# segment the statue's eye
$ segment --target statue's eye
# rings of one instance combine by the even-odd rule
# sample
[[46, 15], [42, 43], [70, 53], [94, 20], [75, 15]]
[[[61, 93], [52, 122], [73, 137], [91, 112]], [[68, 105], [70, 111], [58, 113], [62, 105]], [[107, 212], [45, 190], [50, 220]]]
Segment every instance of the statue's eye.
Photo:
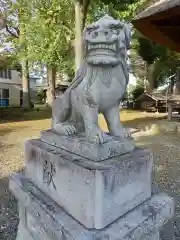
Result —
[[86, 29], [86, 31], [89, 33], [87, 34], [91, 34], [91, 33], [99, 28], [99, 26], [88, 26]]
[[110, 28], [112, 33], [114, 34], [118, 34], [119, 31], [117, 31], [119, 30], [113, 27]]
[[112, 31], [114, 33], [119, 34], [121, 29], [123, 28], [123, 25], [119, 23], [120, 24], [110, 24], [109, 27]]
[[88, 29], [87, 32], [89, 35], [91, 34], [93, 30], [92, 29]]

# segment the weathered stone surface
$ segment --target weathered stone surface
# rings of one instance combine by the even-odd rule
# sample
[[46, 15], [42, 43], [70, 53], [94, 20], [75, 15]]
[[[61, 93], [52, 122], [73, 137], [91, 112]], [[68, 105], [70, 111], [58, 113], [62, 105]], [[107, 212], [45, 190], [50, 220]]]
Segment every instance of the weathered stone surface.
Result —
[[[24, 225], [20, 222], [18, 228], [17, 237], [16, 235], [16, 240], [35, 240], [31, 235], [30, 233]], [[24, 215], [24, 219], [26, 216], [27, 215]]]
[[159, 232], [155, 232], [157, 233], [152, 233], [154, 234], [150, 235], [148, 240], [160, 240], [160, 236]]
[[134, 142], [131, 138], [122, 140], [119, 140], [119, 138], [113, 137], [109, 137], [106, 142], [102, 144], [98, 144], [91, 142], [87, 141], [87, 140], [83, 134], [81, 135], [64, 136], [56, 133], [51, 130], [47, 130], [49, 131], [42, 131], [41, 138], [42, 141], [51, 145], [53, 145], [60, 148], [76, 154], [94, 161], [100, 161], [116, 156], [130, 152], [134, 151]]
[[95, 228], [100, 229], [106, 226], [119, 217], [144, 201], [151, 196], [151, 184], [152, 156], [148, 149], [136, 149], [133, 153], [119, 156], [104, 161], [98, 162], [91, 161], [61, 149], [56, 148], [50, 145], [44, 143], [39, 140], [31, 140], [26, 143], [25, 160], [25, 175], [39, 188], [66, 210], [70, 214], [88, 228]]
[[154, 196], [120, 218], [107, 227], [102, 230], [88, 230], [76, 221], [54, 202], [42, 192], [32, 183], [25, 178], [22, 173], [10, 176], [10, 188], [11, 190], [18, 200], [24, 214], [26, 225], [20, 224], [20, 230], [21, 234], [25, 234], [23, 238], [17, 238], [17, 240], [25, 239], [32, 240], [25, 237], [28, 231], [33, 240], [60, 240], [64, 239], [69, 240], [103, 240], [107, 239], [116, 240], [159, 240], [159, 230], [167, 220], [173, 216], [174, 212], [174, 204], [173, 199], [164, 194]]
[[[129, 70], [127, 62], [127, 51], [130, 47], [131, 32], [130, 25], [118, 20], [116, 20], [106, 14], [96, 22], [91, 24], [84, 29], [83, 36], [83, 41], [85, 58], [76, 74], [74, 79], [63, 95], [57, 97], [54, 102], [52, 108], [52, 128], [61, 135], [74, 135], [83, 132], [88, 141], [100, 144], [106, 142], [106, 133], [102, 131], [98, 124], [98, 113], [101, 112], [105, 118], [111, 135], [115, 136], [122, 140], [128, 138], [130, 134], [122, 125], [120, 122], [119, 113], [119, 105], [125, 93], [129, 78]], [[117, 29], [114, 31], [111, 29]]]

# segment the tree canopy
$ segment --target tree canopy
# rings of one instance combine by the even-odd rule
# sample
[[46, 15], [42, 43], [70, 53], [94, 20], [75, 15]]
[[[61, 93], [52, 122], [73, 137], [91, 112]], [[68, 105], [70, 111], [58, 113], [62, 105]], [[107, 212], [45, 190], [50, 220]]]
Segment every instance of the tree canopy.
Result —
[[[96, 20], [101, 16], [107, 13], [122, 20], [130, 22], [138, 10], [144, 3], [148, 4], [153, 1], [145, 0], [68, 0], [53, 0], [49, 1], [45, 0], [18, 0], [12, 4], [11, 0], [2, 0], [0, 8], [0, 18], [6, 19], [4, 28], [0, 33], [1, 45], [8, 42], [10, 43], [16, 60], [26, 58], [30, 67], [37, 63], [54, 69], [55, 73], [58, 72], [63, 75], [65, 73], [71, 76], [75, 68], [74, 58], [81, 54], [81, 44], [77, 41], [81, 36], [83, 28], [86, 22], [91, 22]], [[149, 66], [153, 67], [151, 77], [153, 79], [153, 87], [163, 82], [165, 77], [173, 73], [179, 64], [179, 55], [159, 45], [154, 43], [140, 35], [137, 31], [133, 30], [131, 57], [134, 75], [144, 82], [144, 76], [148, 79], [150, 70]], [[78, 19], [76, 14], [79, 10], [80, 15]], [[81, 62], [81, 55], [78, 61]], [[74, 51], [74, 46], [77, 51]]]
[[[79, 2], [82, 6], [83, 15], [82, 17], [83, 25], [86, 21], [93, 21], [107, 12], [110, 14], [123, 19], [130, 20], [138, 6], [144, 2], [143, 0], [115, 0], [111, 1], [107, 0], [69, 0], [71, 1], [63, 0], [51, 0], [51, 2], [44, 0], [34, 0], [30, 1], [26, 0], [18, 0], [12, 4], [10, 0], [3, 0], [3, 6], [6, 5], [6, 12], [8, 24], [6, 24], [6, 31], [4, 31], [4, 36], [1, 38], [3, 42], [11, 42], [11, 46], [16, 50], [16, 54], [18, 53], [24, 56], [24, 42], [27, 45], [26, 54], [29, 61], [40, 61], [60, 68], [60, 71], [66, 70], [74, 65], [73, 60], [74, 53], [73, 52], [74, 41], [73, 41], [75, 34], [74, 29], [75, 25], [74, 2]], [[20, 22], [26, 31], [24, 40], [20, 45], [19, 41]]]
[[[137, 77], [141, 78], [145, 77], [149, 83], [150, 84], [152, 84], [151, 88], [153, 89], [154, 88], [165, 82], [167, 78], [168, 77], [175, 73], [177, 68], [180, 64], [180, 54], [172, 51], [168, 49], [161, 45], [155, 43], [136, 32], [135, 33], [135, 37], [133, 41], [132, 60], [134, 72]], [[150, 76], [149, 74], [148, 70], [151, 70]]]

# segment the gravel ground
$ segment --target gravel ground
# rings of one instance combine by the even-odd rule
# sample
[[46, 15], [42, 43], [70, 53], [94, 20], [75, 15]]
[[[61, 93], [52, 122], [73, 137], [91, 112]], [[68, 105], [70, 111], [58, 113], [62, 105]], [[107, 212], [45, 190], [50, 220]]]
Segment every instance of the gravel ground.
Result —
[[11, 173], [22, 170], [24, 166], [24, 160], [23, 156], [24, 150], [24, 142], [29, 139], [36, 138], [39, 136], [41, 130], [46, 129], [50, 126], [50, 120], [39, 120], [37, 121], [26, 121], [19, 123], [20, 122], [14, 123], [15, 122], [9, 123], [0, 124], [0, 184], [0, 240], [15, 240], [18, 222], [18, 217], [16, 201], [8, 190], [8, 177]]
[[[0, 239], [15, 240], [15, 238], [18, 222], [17, 206], [14, 198], [8, 190], [8, 177], [12, 172], [22, 170], [24, 161], [23, 156], [24, 141], [39, 136], [40, 130], [48, 128], [50, 121], [48, 120], [41, 120], [37, 121], [27, 121], [20, 124], [10, 123], [0, 125], [0, 161], [1, 165], [0, 172]], [[136, 138], [138, 145], [145, 145], [151, 149], [154, 155], [153, 187], [153, 192], [165, 192], [176, 199], [176, 215], [175, 224], [168, 223], [162, 232], [162, 240], [180, 240], [180, 168], [180, 144], [179, 137], [172, 135], [162, 135], [158, 136], [138, 135], [137, 133]]]
[[137, 139], [136, 140], [139, 145], [144, 145], [148, 147], [152, 152], [154, 157], [153, 178], [153, 182], [152, 189], [153, 193], [157, 193], [164, 192], [171, 196], [175, 199], [176, 203], [176, 213], [174, 225], [171, 221], [165, 226], [161, 234], [161, 240], [180, 240], [180, 176], [180, 146], [179, 137], [168, 134], [170, 135], [150, 136], [142, 136]]

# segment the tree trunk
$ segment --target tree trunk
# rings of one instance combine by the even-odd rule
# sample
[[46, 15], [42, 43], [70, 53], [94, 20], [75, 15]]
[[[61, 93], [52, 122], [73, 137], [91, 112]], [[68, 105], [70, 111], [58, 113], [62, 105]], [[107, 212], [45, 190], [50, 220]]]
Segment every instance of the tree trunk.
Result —
[[26, 36], [26, 25], [24, 21], [22, 19], [23, 14], [25, 14], [23, 10], [24, 9], [20, 9], [19, 14], [20, 27], [19, 32], [19, 41], [21, 53], [20, 55], [22, 68], [22, 79], [23, 97], [23, 107], [28, 110], [29, 110], [32, 108], [30, 98], [30, 93], [29, 76], [29, 70], [27, 56]]
[[168, 94], [173, 94], [173, 91], [175, 83], [175, 79], [173, 76], [170, 80], [170, 84], [168, 90]]
[[48, 67], [48, 83], [49, 87], [47, 93], [47, 102], [49, 106], [52, 106], [52, 104], [54, 101], [56, 97], [55, 91], [56, 85], [56, 75], [57, 71], [55, 67]]
[[75, 50], [75, 67], [77, 71], [79, 69], [83, 59], [83, 48], [82, 35], [86, 20], [88, 8], [89, 4], [90, 4], [90, 0], [83, 0], [82, 3], [82, 5], [78, 0], [76, 1], [75, 2], [75, 42], [74, 46]]
[[79, 1], [75, 2], [75, 69], [78, 70], [81, 64], [82, 60], [83, 53], [82, 52], [82, 19], [83, 21], [82, 15], [81, 6], [79, 2], [77, 2]]
[[29, 73], [28, 62], [27, 60], [23, 60], [21, 61], [22, 69], [22, 80], [23, 96], [23, 108], [29, 110], [31, 110], [32, 106], [31, 107], [30, 94], [29, 77]]
[[151, 64], [147, 66], [147, 79], [148, 81], [147, 92], [152, 92], [152, 91], [154, 88], [154, 64]]

